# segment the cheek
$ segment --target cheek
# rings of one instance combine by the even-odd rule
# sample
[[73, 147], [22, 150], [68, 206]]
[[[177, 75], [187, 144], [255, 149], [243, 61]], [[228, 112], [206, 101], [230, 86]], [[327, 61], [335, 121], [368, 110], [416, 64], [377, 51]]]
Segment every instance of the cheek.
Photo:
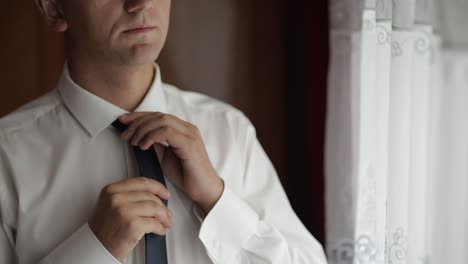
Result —
[[170, 19], [171, 5], [171, 1], [169, 0], [159, 0], [161, 1], [157, 1], [159, 6], [158, 11], [158, 16], [165, 32], [164, 32], [166, 36], [169, 27]]
[[107, 39], [112, 37], [118, 29], [117, 23], [122, 11], [122, 7], [117, 5], [122, 1], [104, 0], [95, 0], [93, 4], [87, 6], [86, 13], [81, 19], [84, 27], [92, 39]]
[[158, 8], [157, 7], [158, 12], [158, 16], [160, 17], [162, 21], [166, 26], [169, 24], [171, 8], [171, 1], [169, 0], [156, 0], [156, 4], [155, 4]]
[[169, 15], [171, 11], [171, 2], [173, 1], [169, 0], [162, 0], [163, 3], [165, 7], [165, 11], [166, 10]]

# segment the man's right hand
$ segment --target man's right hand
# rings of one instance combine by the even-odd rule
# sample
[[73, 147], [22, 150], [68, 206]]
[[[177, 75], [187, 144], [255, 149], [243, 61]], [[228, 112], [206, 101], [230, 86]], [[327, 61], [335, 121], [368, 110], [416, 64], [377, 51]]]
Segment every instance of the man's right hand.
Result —
[[117, 259], [122, 262], [129, 254], [143, 236], [147, 233], [153, 233], [161, 235], [165, 235], [166, 231], [172, 224], [172, 214], [169, 209], [165, 206], [161, 199], [169, 199], [169, 193], [165, 186], [157, 181], [143, 177], [137, 177], [128, 179], [108, 185], [101, 190], [95, 213], [89, 221], [89, 226], [96, 236], [108, 251]]

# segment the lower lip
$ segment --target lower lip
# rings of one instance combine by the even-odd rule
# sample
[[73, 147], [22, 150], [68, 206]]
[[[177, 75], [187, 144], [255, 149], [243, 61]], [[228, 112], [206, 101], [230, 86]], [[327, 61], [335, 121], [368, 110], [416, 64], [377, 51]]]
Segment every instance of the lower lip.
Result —
[[156, 28], [152, 27], [147, 27], [149, 28], [140, 28], [128, 30], [124, 31], [124, 33], [134, 34], [137, 33], [146, 33], [154, 30]]

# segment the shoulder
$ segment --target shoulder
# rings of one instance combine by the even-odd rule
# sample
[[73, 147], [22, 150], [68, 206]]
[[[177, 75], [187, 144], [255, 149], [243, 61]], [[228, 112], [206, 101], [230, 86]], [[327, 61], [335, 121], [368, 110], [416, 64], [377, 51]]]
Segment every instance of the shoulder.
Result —
[[7, 136], [6, 135], [21, 131], [28, 128], [36, 122], [43, 116], [57, 108], [60, 104], [60, 100], [56, 89], [55, 89], [23, 105], [0, 119], [0, 140]]
[[164, 84], [164, 88], [168, 99], [168, 105], [173, 105], [185, 112], [184, 115], [190, 119], [197, 120], [203, 119], [203, 121], [211, 121], [209, 119], [217, 123], [223, 123], [235, 129], [240, 129], [254, 126], [246, 115], [242, 111], [227, 103], [207, 95], [191, 91], [186, 91], [169, 84]]
[[184, 106], [195, 110], [217, 112], [231, 112], [239, 114], [242, 114], [240, 110], [227, 103], [207, 95], [192, 91], [183, 90], [175, 86], [168, 84], [164, 84], [164, 89], [170, 100], [179, 100], [179, 102], [183, 102]]

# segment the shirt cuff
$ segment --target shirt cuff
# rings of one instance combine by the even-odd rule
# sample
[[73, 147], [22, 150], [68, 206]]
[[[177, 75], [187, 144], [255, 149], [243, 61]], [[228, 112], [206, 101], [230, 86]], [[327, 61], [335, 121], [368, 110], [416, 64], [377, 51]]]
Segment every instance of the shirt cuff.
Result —
[[102, 244], [95, 235], [87, 223], [86, 223], [41, 262], [41, 263], [68, 264], [96, 263], [105, 264], [121, 264], [121, 262], [114, 257]]
[[239, 197], [225, 184], [223, 193], [218, 201], [212, 209], [204, 219], [200, 230], [199, 237], [206, 249], [209, 256], [216, 263], [228, 263], [241, 249], [246, 242], [255, 234], [259, 221], [258, 214], [244, 201]]

